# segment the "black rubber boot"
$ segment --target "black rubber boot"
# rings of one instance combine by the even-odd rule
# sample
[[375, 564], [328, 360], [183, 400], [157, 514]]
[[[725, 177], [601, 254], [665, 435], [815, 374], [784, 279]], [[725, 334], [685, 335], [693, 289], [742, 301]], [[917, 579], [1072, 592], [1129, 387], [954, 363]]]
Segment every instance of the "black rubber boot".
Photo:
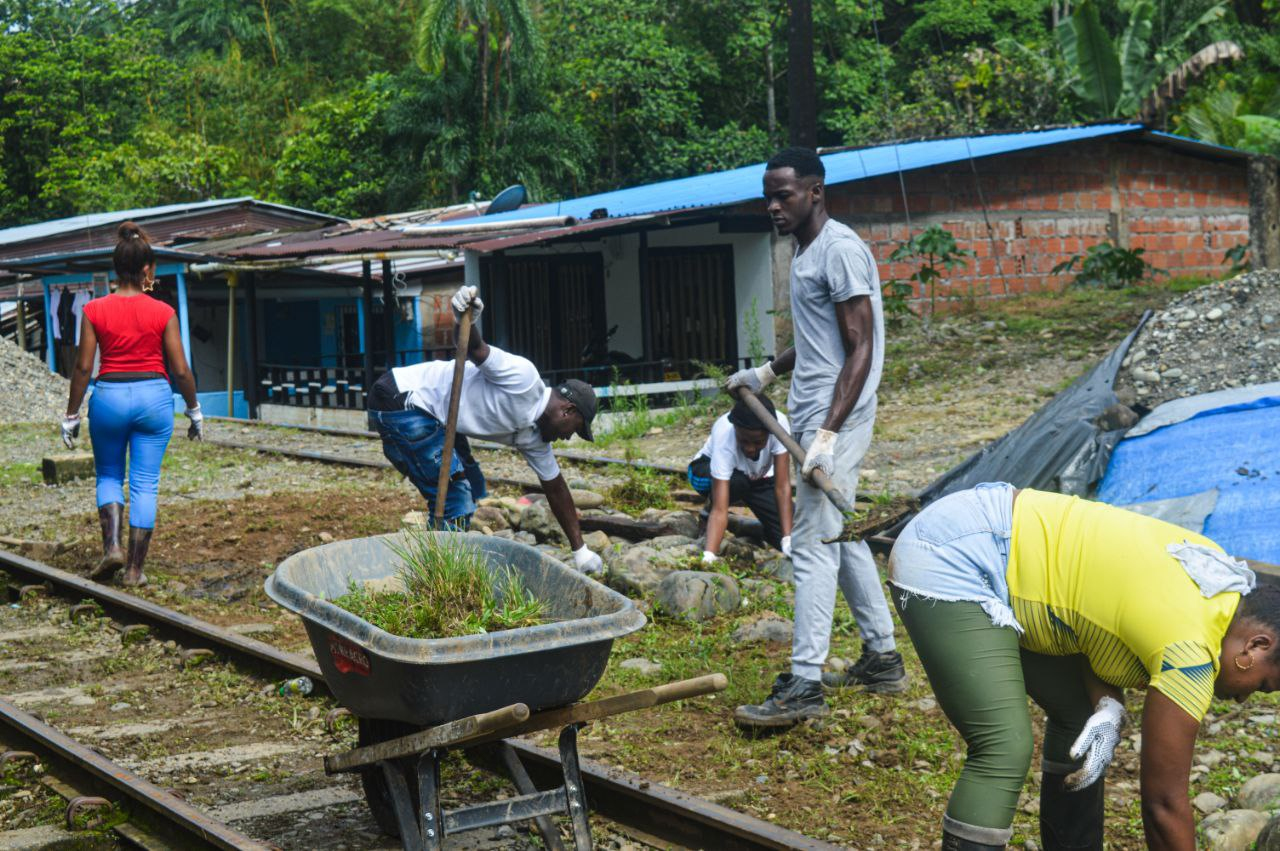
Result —
[[124, 506], [119, 503], [109, 503], [99, 507], [98, 511], [102, 535], [104, 556], [90, 574], [90, 578], [97, 581], [108, 581], [117, 571], [125, 566], [126, 555], [121, 543], [121, 532]]
[[829, 688], [840, 688], [859, 686], [871, 693], [900, 693], [906, 691], [909, 683], [902, 657], [897, 651], [879, 653], [864, 649], [860, 659], [843, 672], [823, 672], [822, 677], [822, 685]]
[[1046, 773], [1041, 774], [1040, 822], [1041, 846], [1045, 851], [1100, 851], [1103, 847], [1104, 823], [1104, 777], [1080, 791], [1069, 791], [1064, 787], [1065, 775]]
[[153, 530], [134, 527], [130, 527], [128, 555], [128, 564], [122, 579], [122, 584], [129, 587], [134, 587], [146, 584], [147, 580], [143, 569]]
[[819, 681], [796, 677], [788, 672], [777, 676], [768, 698], [761, 704], [740, 706], [735, 710], [734, 719], [739, 726], [751, 729], [761, 729], [790, 727], [805, 719], [823, 717], [830, 713]]
[[942, 841], [942, 851], [1001, 851], [1007, 847], [1003, 844], [993, 845], [980, 843], [961, 838], [944, 830]]

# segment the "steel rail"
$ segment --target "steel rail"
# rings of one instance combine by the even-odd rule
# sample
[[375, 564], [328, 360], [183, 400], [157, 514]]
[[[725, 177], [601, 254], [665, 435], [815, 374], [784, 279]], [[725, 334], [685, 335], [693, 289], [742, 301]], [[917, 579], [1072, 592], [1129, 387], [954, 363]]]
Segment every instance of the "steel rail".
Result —
[[[653, 837], [687, 847], [763, 851], [789, 848], [836, 851], [837, 847], [765, 821], [646, 780], [634, 774], [583, 760], [580, 770], [593, 811], [610, 820]], [[307, 675], [318, 688], [326, 688], [320, 668], [312, 658], [286, 652], [103, 585], [0, 549], [0, 568], [37, 584], [48, 583], [55, 593], [78, 600], [93, 599], [107, 611], [138, 619], [179, 640], [184, 636], [194, 647], [208, 648], [280, 679]], [[531, 773], [558, 770], [559, 760], [555, 753], [518, 740], [506, 740]]]
[[[687, 469], [678, 466], [600, 455], [569, 449], [553, 449], [555, 456], [578, 463], [602, 466], [621, 465], [653, 470], [683, 476]], [[318, 426], [272, 423], [236, 417], [206, 416], [206, 421], [263, 427], [282, 428], [333, 436], [377, 439], [378, 435], [373, 431]], [[516, 452], [513, 447], [487, 441], [473, 440], [471, 446], [473, 450]]]
[[171, 843], [165, 847], [188, 849], [226, 849], [230, 851], [268, 851], [275, 847], [250, 838], [216, 820], [165, 790], [136, 775], [22, 710], [0, 697], [0, 737], [10, 741], [18, 738], [22, 748], [37, 754], [49, 773], [81, 792], [92, 791], [108, 800], [128, 803], [130, 824]]

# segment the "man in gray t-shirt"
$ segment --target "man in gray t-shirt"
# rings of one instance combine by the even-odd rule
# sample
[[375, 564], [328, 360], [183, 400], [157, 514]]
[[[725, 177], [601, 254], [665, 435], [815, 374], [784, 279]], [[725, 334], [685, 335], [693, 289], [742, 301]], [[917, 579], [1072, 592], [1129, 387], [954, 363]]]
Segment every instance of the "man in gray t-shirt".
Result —
[[[841, 533], [845, 519], [811, 480], [812, 471], [821, 468], [852, 503], [860, 464], [870, 444], [883, 359], [884, 337], [880, 285], [875, 260], [867, 246], [849, 227], [831, 219], [824, 207], [824, 166], [811, 149], [789, 148], [776, 155], [766, 166], [764, 188], [769, 214], [780, 234], [795, 236], [796, 250], [790, 269], [790, 301], [795, 344], [766, 365], [736, 372], [725, 385], [730, 391], [743, 386], [757, 393], [780, 373], [793, 372], [788, 405], [793, 435], [807, 453], [797, 485], [792, 545], [795, 586], [795, 618], [790, 672], [777, 676], [770, 695], [762, 704], [739, 706], [734, 715], [739, 725], [755, 728], [787, 726], [829, 712], [821, 687], [857, 685], [878, 693], [904, 692], [908, 680], [893, 638], [893, 625], [876, 565], [866, 542], [824, 544]], [[824, 674], [837, 585], [848, 602], [863, 639], [862, 657], [846, 672]]]

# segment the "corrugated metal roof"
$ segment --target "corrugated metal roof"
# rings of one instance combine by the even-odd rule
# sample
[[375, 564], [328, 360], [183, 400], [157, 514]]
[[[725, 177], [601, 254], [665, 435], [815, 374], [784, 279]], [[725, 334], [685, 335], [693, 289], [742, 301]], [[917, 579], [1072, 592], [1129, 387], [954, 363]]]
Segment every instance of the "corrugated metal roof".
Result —
[[[1138, 123], [1112, 123], [1012, 133], [905, 142], [823, 154], [827, 185], [831, 185], [956, 162], [1052, 145], [1141, 132], [1146, 128]], [[731, 170], [688, 177], [523, 208], [519, 210], [483, 217], [486, 222], [566, 215], [586, 220], [594, 210], [604, 208], [610, 217], [628, 216], [690, 208], [724, 206], [760, 198], [764, 164], [760, 163]]]
[[269, 202], [259, 201], [250, 196], [230, 198], [88, 214], [47, 221], [0, 230], [0, 246], [30, 241], [69, 232], [122, 222], [130, 219], [141, 220], [243, 204], [292, 213], [319, 220], [327, 219], [340, 221], [341, 219], [312, 211]]

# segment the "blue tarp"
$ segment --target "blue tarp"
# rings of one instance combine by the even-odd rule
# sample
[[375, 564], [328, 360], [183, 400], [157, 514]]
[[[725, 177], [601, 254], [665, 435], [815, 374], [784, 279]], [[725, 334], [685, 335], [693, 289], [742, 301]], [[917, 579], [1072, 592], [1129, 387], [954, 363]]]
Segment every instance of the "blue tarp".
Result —
[[1188, 497], [1216, 488], [1219, 498], [1202, 531], [1234, 556], [1280, 564], [1280, 397], [1270, 396], [1204, 411], [1188, 419], [1118, 443], [1097, 494], [1099, 500], [1119, 506]]

